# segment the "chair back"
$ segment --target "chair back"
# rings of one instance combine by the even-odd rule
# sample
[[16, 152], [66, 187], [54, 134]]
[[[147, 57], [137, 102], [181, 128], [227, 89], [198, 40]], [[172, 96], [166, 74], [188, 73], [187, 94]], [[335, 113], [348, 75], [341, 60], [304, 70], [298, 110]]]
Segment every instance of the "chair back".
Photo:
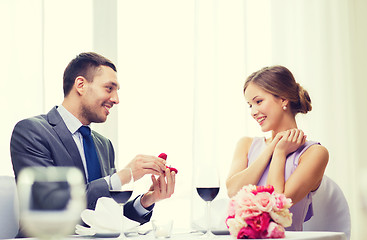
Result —
[[13, 238], [17, 235], [19, 228], [19, 210], [17, 190], [16, 185], [15, 178], [12, 176], [0, 176], [0, 239], [9, 239]]
[[351, 231], [351, 219], [349, 207], [346, 199], [342, 191], [335, 181], [324, 175], [322, 182], [313, 197], [312, 196], [313, 217], [308, 221], [303, 224], [303, 231], [323, 231], [344, 232], [347, 238], [350, 239]]

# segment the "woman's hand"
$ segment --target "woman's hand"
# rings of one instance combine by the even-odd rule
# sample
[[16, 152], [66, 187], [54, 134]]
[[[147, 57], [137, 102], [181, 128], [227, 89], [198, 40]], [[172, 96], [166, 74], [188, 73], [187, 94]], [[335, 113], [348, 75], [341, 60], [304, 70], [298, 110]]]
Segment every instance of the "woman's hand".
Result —
[[298, 129], [291, 129], [278, 133], [274, 139], [273, 142], [275, 141], [276, 143], [275, 149], [274, 151], [280, 152], [285, 154], [286, 157], [290, 153], [294, 152], [305, 143], [306, 139], [306, 136], [302, 130]]

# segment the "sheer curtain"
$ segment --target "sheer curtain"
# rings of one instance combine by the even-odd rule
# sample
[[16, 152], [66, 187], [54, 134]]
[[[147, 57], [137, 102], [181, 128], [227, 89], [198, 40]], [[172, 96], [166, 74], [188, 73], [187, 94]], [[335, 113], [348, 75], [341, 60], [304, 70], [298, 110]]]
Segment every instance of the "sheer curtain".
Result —
[[[352, 216], [352, 238], [360, 240], [363, 230], [361, 223], [366, 216], [365, 212], [361, 212], [361, 203], [359, 183], [362, 172], [357, 169], [365, 166], [361, 159], [362, 143], [365, 135], [357, 127], [366, 112], [360, 104], [367, 102], [361, 93], [362, 62], [366, 64], [362, 57], [365, 49], [361, 39], [365, 39], [366, 31], [361, 27], [367, 20], [361, 16], [362, 9], [366, 10], [366, 4], [361, 1], [292, 1], [288, 0], [270, 1], [245, 1], [237, 3], [219, 1], [196, 1], [196, 25], [197, 29], [195, 54], [196, 62], [195, 96], [201, 96], [195, 98], [194, 123], [200, 126], [200, 119], [205, 119], [207, 131], [194, 125], [194, 140], [211, 145], [207, 149], [194, 146], [194, 164], [205, 159], [195, 158], [211, 150], [217, 156], [212, 160], [226, 173], [234, 145], [234, 139], [241, 135], [257, 136], [264, 134], [257, 130], [258, 126], [250, 118], [243, 100], [235, 99], [235, 94], [242, 95], [235, 87], [241, 90], [245, 77], [262, 67], [277, 64], [287, 66], [294, 74], [298, 82], [309, 91], [313, 104], [313, 111], [306, 115], [297, 116], [299, 127], [305, 131], [309, 139], [320, 141], [329, 151], [331, 158], [325, 173], [340, 185], [349, 202]], [[200, 219], [195, 209], [198, 202], [193, 195], [193, 219]], [[217, 107], [212, 109], [201, 103], [211, 103]], [[243, 16], [243, 21], [239, 22], [234, 19]], [[225, 11], [233, 6], [232, 11]]]
[[[1, 88], [0, 101], [2, 104], [1, 135], [0, 140], [0, 165], [1, 163], [0, 172], [3, 175], [12, 175], [12, 166], [10, 161], [9, 144], [11, 134], [13, 127], [18, 120], [23, 117], [36, 114], [44, 109], [42, 105], [43, 99], [42, 46], [42, 1], [0, 1], [0, 25], [3, 32], [0, 42], [0, 47], [2, 55], [0, 59], [1, 79], [0, 77]], [[35, 9], [32, 13], [28, 11], [31, 7]], [[30, 89], [34, 91], [27, 91]]]
[[[208, 2], [198, 0], [198, 13], [206, 14], [200, 9], [209, 9], [215, 6], [211, 14], [207, 13], [208, 19], [212, 19], [206, 27], [215, 26], [216, 32], [211, 33], [215, 43], [214, 56], [208, 54], [202, 58], [200, 46], [204, 48], [208, 46], [200, 45], [200, 38], [196, 40], [199, 48], [196, 52], [198, 72], [207, 71], [216, 76], [212, 80], [217, 86], [221, 84], [230, 85], [237, 81], [237, 77], [227, 78], [233, 71], [223, 61], [235, 64], [244, 63], [238, 72], [242, 84], [249, 74], [265, 66], [280, 64], [288, 67], [294, 74], [298, 82], [308, 90], [313, 103], [313, 110], [309, 114], [297, 116], [299, 127], [305, 131], [309, 139], [320, 141], [329, 150], [330, 158], [326, 173], [340, 185], [349, 202], [352, 216], [352, 239], [361, 239], [364, 231], [361, 223], [366, 216], [365, 211], [361, 211], [360, 184], [360, 176], [365, 165], [362, 161], [362, 143], [366, 133], [356, 126], [363, 126], [361, 119], [365, 120], [366, 112], [362, 104], [367, 102], [361, 91], [363, 87], [361, 80], [363, 72], [362, 67], [366, 62], [362, 57], [366, 50], [362, 43], [366, 38], [366, 31], [361, 26], [366, 23], [366, 18], [362, 16], [362, 9], [366, 10], [366, 4], [361, 1], [310, 1], [270, 0], [268, 1], [245, 1], [233, 4], [244, 12], [239, 13], [243, 18], [244, 26], [230, 20], [239, 12], [233, 11], [223, 17], [220, 13], [224, 12], [222, 4], [227, 7], [231, 4], [220, 1]], [[198, 89], [197, 95], [214, 98], [204, 101], [217, 103], [217, 108], [210, 113], [215, 116], [216, 130], [206, 138], [207, 134], [197, 130], [198, 138], [209, 142], [213, 136], [216, 141], [212, 146], [224, 171], [230, 163], [230, 149], [227, 141], [233, 141], [234, 134], [231, 139], [224, 136], [222, 129], [251, 136], [263, 134], [249, 117], [249, 112], [238, 108], [238, 103], [234, 103], [232, 97], [237, 93], [233, 88], [229, 95], [223, 94], [222, 88], [213, 95], [204, 95], [207, 88]], [[236, 52], [224, 59], [220, 52], [230, 52], [232, 48], [242, 52], [244, 59], [236, 58]], [[237, 31], [234, 38], [225, 39], [225, 32], [221, 26]], [[200, 68], [201, 61], [214, 62], [217, 68], [210, 69]], [[209, 115], [202, 109], [195, 111], [197, 120]], [[221, 108], [222, 104], [235, 111], [225, 114]], [[225, 124], [221, 125], [217, 120], [226, 115]], [[197, 74], [197, 86], [204, 80]], [[242, 38], [243, 42], [237, 45], [234, 41]], [[222, 78], [218, 72], [229, 74]], [[247, 115], [242, 118], [241, 111], [245, 111]], [[227, 142], [220, 142], [224, 138]], [[243, 107], [247, 105], [242, 101]]]
[[320, 142], [329, 149], [330, 159], [325, 173], [338, 183], [346, 196], [350, 206], [352, 218], [352, 239], [363, 239], [360, 217], [365, 216], [365, 212], [361, 212], [360, 191], [359, 186], [361, 170], [365, 164], [361, 162], [361, 148], [360, 143], [365, 135], [357, 128], [359, 116], [365, 116], [366, 111], [361, 109], [361, 103], [366, 103], [366, 98], [360, 99], [359, 89], [361, 82], [359, 78], [361, 73], [354, 64], [361, 64], [354, 54], [365, 51], [365, 46], [357, 43], [367, 32], [360, 27], [362, 23], [366, 23], [366, 18], [362, 18], [358, 13], [362, 9], [366, 10], [366, 4], [361, 1], [340, 1], [271, 1], [271, 28], [272, 64], [282, 64], [289, 67], [295, 74], [296, 79], [309, 91], [313, 104], [313, 110], [309, 114], [299, 117], [299, 127], [304, 129], [309, 138]]
[[[168, 155], [167, 164], [177, 167], [176, 190], [172, 198], [158, 203], [155, 208], [153, 218], [157, 218], [170, 216], [175, 218], [175, 226], [189, 226], [192, 165], [192, 142], [194, 78], [194, 41], [193, 36], [194, 28], [194, 1], [180, 1], [162, 0], [158, 1], [140, 0], [138, 1], [118, 1], [118, 58], [119, 80], [121, 85], [119, 111], [119, 160], [120, 166], [125, 166], [136, 154], [148, 154], [157, 156], [163, 152]], [[150, 175], [136, 182], [136, 194], [147, 191], [151, 183]]]
[[[13, 175], [9, 147], [10, 138], [14, 125], [21, 119], [48, 112], [53, 106], [61, 104], [63, 98], [62, 85], [62, 78], [64, 69], [70, 60], [80, 52], [92, 49], [92, 4], [87, 0], [78, 1], [68, 0], [60, 2], [45, 0], [1, 0], [0, 5], [0, 25], [3, 32], [0, 41], [0, 47], [2, 55], [0, 62], [0, 67], [2, 74], [0, 81], [1, 85], [0, 100], [2, 104], [3, 114], [0, 127], [2, 134], [0, 138], [0, 174], [7, 175]], [[83, 17], [77, 17], [83, 11]]]

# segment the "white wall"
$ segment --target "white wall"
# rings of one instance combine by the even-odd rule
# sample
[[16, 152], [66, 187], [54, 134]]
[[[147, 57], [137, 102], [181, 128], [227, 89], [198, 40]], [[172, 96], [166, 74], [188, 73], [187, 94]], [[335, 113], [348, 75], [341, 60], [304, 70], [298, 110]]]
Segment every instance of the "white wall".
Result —
[[[0, 126], [1, 130], [0, 145], [0, 174], [7, 175], [12, 175], [12, 166], [10, 160], [10, 138], [12, 130], [16, 122], [25, 117], [38, 114], [43, 111], [44, 93], [42, 63], [42, 6], [41, 1], [0, 1], [0, 28], [3, 32], [0, 42], [0, 51], [2, 56], [0, 59], [1, 76], [0, 81], [1, 88], [0, 101], [2, 104], [2, 117]], [[27, 10], [31, 8], [35, 10], [32, 12]]]

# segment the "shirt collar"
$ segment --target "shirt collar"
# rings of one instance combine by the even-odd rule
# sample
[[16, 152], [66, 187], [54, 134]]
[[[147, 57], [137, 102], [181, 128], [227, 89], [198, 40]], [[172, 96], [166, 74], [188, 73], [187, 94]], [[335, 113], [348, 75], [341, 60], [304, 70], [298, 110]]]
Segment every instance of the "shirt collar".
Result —
[[61, 104], [57, 109], [57, 110], [65, 123], [69, 131], [73, 134], [78, 131], [78, 130], [83, 124], [72, 114], [63, 106]]

